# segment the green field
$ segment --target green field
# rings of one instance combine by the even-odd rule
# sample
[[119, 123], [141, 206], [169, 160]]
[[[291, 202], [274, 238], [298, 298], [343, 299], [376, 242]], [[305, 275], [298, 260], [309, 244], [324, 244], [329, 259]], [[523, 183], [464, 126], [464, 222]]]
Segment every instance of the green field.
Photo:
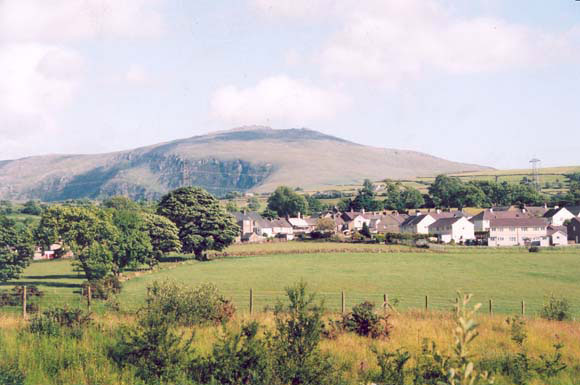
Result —
[[[336, 247], [346, 247], [341, 244], [292, 242], [287, 244], [234, 246], [228, 251], [231, 256], [209, 262], [186, 261], [179, 263], [165, 263], [155, 272], [138, 273], [125, 283], [120, 300], [123, 309], [133, 310], [143, 303], [147, 286], [155, 280], [172, 279], [192, 285], [211, 281], [244, 312], [248, 309], [250, 287], [254, 290], [254, 303], [257, 310], [274, 305], [286, 286], [302, 279], [325, 300], [329, 310], [340, 310], [341, 291], [345, 291], [347, 308], [366, 299], [382, 304], [384, 293], [388, 294], [390, 300], [398, 299], [400, 309], [423, 307], [427, 294], [430, 309], [448, 309], [457, 289], [474, 293], [476, 300], [487, 304], [489, 299], [493, 300], [494, 311], [501, 313], [514, 313], [520, 311], [522, 299], [526, 304], [527, 314], [537, 314], [547, 294], [554, 293], [566, 297], [571, 303], [574, 316], [580, 316], [580, 248], [546, 249], [539, 253], [530, 253], [523, 249], [482, 249], [454, 247], [438, 251], [414, 252], [410, 249], [371, 245], [350, 245], [342, 251], [337, 251]], [[17, 284], [36, 285], [47, 293], [40, 301], [42, 306], [53, 304], [77, 306], [84, 303], [79, 294], [83, 278], [73, 271], [70, 261], [36, 262], [27, 269], [20, 281], [2, 284], [7, 287]]]

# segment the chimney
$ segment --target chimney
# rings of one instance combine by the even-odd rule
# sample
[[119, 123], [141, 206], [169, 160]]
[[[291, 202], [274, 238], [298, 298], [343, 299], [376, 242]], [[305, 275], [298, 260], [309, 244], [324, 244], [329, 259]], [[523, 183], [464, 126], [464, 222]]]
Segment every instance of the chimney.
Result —
[[300, 219], [301, 219], [301, 214], [299, 211], [297, 214], [297, 218]]
[[544, 203], [544, 209], [547, 209], [548, 208], [547, 203]]
[[492, 206], [489, 210], [492, 214], [493, 212], [493, 208]]
[[246, 215], [246, 209], [244, 209], [242, 213], [245, 215]]
[[556, 205], [555, 204], [554, 209], [559, 209], [559, 207], [560, 206]]
[[362, 209], [362, 213], [364, 216], [365, 212], [365, 210], [363, 207]]
[[441, 209], [437, 209], [436, 212], [438, 214], [442, 213], [441, 212]]

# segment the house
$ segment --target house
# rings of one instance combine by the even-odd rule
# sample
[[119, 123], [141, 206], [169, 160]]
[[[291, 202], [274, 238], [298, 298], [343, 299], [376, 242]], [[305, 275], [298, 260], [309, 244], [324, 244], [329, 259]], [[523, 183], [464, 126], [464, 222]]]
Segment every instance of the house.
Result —
[[567, 225], [567, 237], [569, 242], [572, 242], [576, 244], [580, 244], [580, 218], [574, 218], [570, 220], [570, 221]]
[[475, 232], [485, 232], [489, 231], [490, 227], [490, 221], [493, 219], [502, 219], [525, 218], [529, 218], [531, 215], [524, 211], [515, 209], [505, 210], [495, 208], [491, 208], [485, 210], [471, 218], [471, 222], [474, 224], [474, 228]]
[[490, 227], [488, 241], [488, 246], [521, 246], [528, 245], [549, 246], [549, 237], [547, 233], [548, 222], [543, 218], [519, 217], [517, 218], [499, 218], [490, 220]]
[[564, 246], [568, 245], [568, 239], [567, 230], [566, 226], [559, 226], [549, 225], [547, 229], [547, 234], [550, 240], [550, 245], [555, 246]]
[[544, 218], [546, 218], [551, 225], [558, 226], [562, 226], [566, 220], [569, 220], [577, 216], [573, 214], [565, 207], [556, 207], [549, 210], [544, 214]]
[[538, 218], [544, 217], [544, 214], [549, 210], [546, 204], [542, 205], [544, 206], [524, 206], [524, 212], [528, 213], [530, 216], [535, 217], [540, 217]]
[[[52, 259], [57, 258], [58, 251], [62, 249], [62, 245], [59, 243], [54, 243], [49, 246], [47, 250], [42, 247], [38, 246], [36, 248], [33, 256], [33, 260], [48, 260]], [[72, 257], [72, 253], [70, 252], [64, 254], [59, 256], [65, 258], [68, 257]]]
[[279, 219], [275, 219], [270, 221], [270, 225], [272, 226], [272, 233], [274, 237], [290, 240], [294, 239], [294, 231], [292, 226], [284, 217]]
[[407, 215], [397, 214], [399, 213], [390, 214], [383, 212], [384, 213], [369, 216], [370, 222], [369, 226], [371, 233], [377, 233], [381, 234], [390, 233], [399, 233], [401, 224], [407, 219]]
[[466, 241], [475, 239], [474, 228], [474, 224], [465, 217], [451, 217], [449, 218], [440, 218], [428, 226], [428, 233], [437, 236], [438, 242], [448, 243], [452, 241], [456, 243], [462, 243]]
[[298, 213], [298, 216], [293, 218], [288, 218], [287, 220], [291, 225], [294, 231], [294, 234], [307, 234], [311, 232], [312, 230], [311, 225], [303, 218], [302, 217], [300, 213]]
[[360, 231], [363, 227], [363, 223], [366, 223], [370, 228], [370, 218], [367, 218], [365, 210], [361, 212], [357, 212], [353, 211], [347, 212], [342, 213], [341, 217], [345, 223], [347, 232]]
[[462, 211], [444, 212], [437, 210], [436, 212], [432, 212], [427, 214], [419, 214], [412, 216], [410, 216], [403, 221], [400, 226], [401, 232], [407, 233], [420, 234], [429, 234], [429, 226], [437, 220], [443, 218], [447, 218], [464, 217], [465, 215]]

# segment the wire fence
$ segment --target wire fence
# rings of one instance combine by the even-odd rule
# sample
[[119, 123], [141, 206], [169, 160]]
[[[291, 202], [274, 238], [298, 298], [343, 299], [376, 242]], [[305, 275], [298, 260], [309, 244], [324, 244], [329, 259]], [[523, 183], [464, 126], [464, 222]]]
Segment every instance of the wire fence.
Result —
[[[27, 315], [45, 310], [51, 307], [64, 307], [89, 309], [100, 314], [112, 311], [119, 311], [129, 313], [135, 312], [145, 304], [146, 292], [139, 291], [123, 292], [120, 296], [107, 300], [89, 299], [87, 293], [75, 292], [65, 293], [45, 291], [40, 297], [27, 291], [27, 295], [24, 299], [22, 287], [17, 287], [10, 293], [3, 293], [0, 297], [0, 314]], [[393, 308], [398, 311], [452, 311], [457, 297], [451, 294], [447, 296], [426, 294], [400, 295], [395, 293], [344, 292], [316, 292], [316, 299], [323, 303], [325, 310], [333, 313], [348, 312], [356, 305], [366, 301], [374, 303], [379, 310], [384, 307]], [[480, 314], [519, 314], [529, 317], [538, 317], [547, 299], [525, 296], [518, 300], [514, 299], [515, 295], [491, 298], [474, 293], [473, 303], [482, 303]], [[262, 291], [253, 289], [248, 291], [234, 291], [224, 292], [224, 297], [232, 301], [239, 313], [259, 313], [273, 310], [278, 303], [287, 304], [287, 297], [285, 291]], [[580, 319], [580, 298], [567, 298], [570, 307], [569, 312], [574, 320]]]

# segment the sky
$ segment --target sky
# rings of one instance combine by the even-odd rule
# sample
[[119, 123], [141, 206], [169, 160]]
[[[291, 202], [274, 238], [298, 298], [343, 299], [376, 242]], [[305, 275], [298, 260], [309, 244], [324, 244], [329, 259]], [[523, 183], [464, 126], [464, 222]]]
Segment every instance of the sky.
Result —
[[306, 127], [366, 145], [421, 151], [452, 160], [503, 168], [527, 168], [534, 157], [542, 160], [542, 167], [580, 164], [580, 1], [568, 0], [290, 0], [211, 0], [1, 0], [0, 5], [0, 160], [52, 153], [95, 153], [122, 150], [247, 125], [265, 125], [278, 129]]

